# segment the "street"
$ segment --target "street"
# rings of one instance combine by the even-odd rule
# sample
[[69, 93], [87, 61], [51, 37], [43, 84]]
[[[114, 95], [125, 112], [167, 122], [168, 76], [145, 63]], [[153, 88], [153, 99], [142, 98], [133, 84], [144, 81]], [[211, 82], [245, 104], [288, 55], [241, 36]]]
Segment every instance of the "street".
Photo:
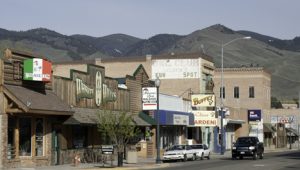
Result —
[[170, 166], [166, 168], [160, 168], [166, 170], [170, 169], [175, 170], [194, 170], [199, 169], [204, 170], [202, 169], [209, 170], [236, 170], [240, 169], [245, 170], [283, 170], [287, 169], [292, 170], [300, 169], [300, 151], [290, 151], [292, 152], [276, 153], [266, 153], [263, 160], [252, 160], [252, 158], [245, 158], [242, 160], [233, 160], [229, 157], [219, 158], [208, 160], [203, 160], [183, 162], [177, 162], [179, 163], [174, 162], [170, 163]]

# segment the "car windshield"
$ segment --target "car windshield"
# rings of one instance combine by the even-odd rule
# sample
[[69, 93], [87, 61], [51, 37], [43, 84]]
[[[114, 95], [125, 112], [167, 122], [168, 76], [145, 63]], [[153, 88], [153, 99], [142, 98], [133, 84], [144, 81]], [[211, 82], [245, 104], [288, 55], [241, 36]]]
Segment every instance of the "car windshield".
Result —
[[255, 138], [238, 138], [238, 139], [236, 143], [241, 144], [255, 144], [255, 140], [256, 142]]
[[176, 145], [172, 146], [169, 150], [184, 150], [185, 149], [184, 145]]

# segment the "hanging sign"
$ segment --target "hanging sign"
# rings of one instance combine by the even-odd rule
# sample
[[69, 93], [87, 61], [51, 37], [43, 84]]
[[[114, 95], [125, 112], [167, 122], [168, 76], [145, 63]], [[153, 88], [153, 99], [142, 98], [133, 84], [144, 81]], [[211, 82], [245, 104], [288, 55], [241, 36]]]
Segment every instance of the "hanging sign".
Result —
[[157, 88], [155, 87], [146, 87], [142, 88], [142, 100], [143, 110], [156, 110], [157, 108]]

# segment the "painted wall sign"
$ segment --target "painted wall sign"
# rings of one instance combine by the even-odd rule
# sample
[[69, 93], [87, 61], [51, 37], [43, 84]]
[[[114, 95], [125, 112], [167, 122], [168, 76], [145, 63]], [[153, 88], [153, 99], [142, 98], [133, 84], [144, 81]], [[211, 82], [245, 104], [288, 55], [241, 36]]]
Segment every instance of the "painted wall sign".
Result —
[[95, 102], [97, 106], [100, 106], [102, 102], [102, 76], [100, 71], [97, 71], [96, 73], [95, 84], [96, 82], [95, 91]]
[[214, 107], [215, 105], [215, 96], [213, 95], [203, 95], [197, 94], [199, 95], [192, 95], [191, 97], [192, 103], [192, 107]]
[[115, 101], [117, 97], [116, 92], [112, 91], [106, 84], [102, 84], [103, 86], [103, 102], [111, 102]]
[[261, 110], [248, 110], [248, 121], [260, 121], [261, 119]]
[[295, 121], [295, 116], [290, 116], [286, 115], [288, 116], [271, 116], [271, 123], [275, 124], [276, 123], [281, 123], [285, 124], [286, 123], [294, 123]]
[[100, 72], [98, 71], [95, 76], [95, 88], [91, 88], [80, 79], [78, 78], [76, 78], [76, 97], [78, 101], [81, 98], [95, 99], [95, 102], [97, 106], [100, 106], [102, 102], [112, 102], [116, 100], [117, 96], [116, 97], [116, 92], [112, 91], [106, 84], [103, 84], [102, 80], [102, 76]]
[[52, 66], [51, 62], [48, 61], [43, 59], [37, 58], [33, 58], [35, 59], [30, 59], [24, 60], [24, 70], [23, 68], [24, 73], [23, 80], [40, 81], [46, 82], [50, 82], [51, 80], [51, 76]]
[[158, 60], [152, 60], [152, 79], [158, 78], [163, 79], [191, 79], [200, 78], [200, 73], [199, 75], [200, 69], [200, 60], [198, 59], [162, 59]]
[[94, 96], [94, 89], [92, 88], [90, 88], [85, 84], [84, 83], [81, 79], [77, 78], [76, 79], [76, 95], [77, 99], [83, 98], [87, 98], [92, 99]]
[[155, 87], [146, 87], [142, 88], [142, 102], [143, 110], [156, 110], [157, 108], [157, 88]]

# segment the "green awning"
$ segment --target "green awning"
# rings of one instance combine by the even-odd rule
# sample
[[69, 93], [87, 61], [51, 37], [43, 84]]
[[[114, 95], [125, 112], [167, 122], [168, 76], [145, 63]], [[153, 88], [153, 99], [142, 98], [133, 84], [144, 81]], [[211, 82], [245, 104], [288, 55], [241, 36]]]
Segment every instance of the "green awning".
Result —
[[145, 121], [151, 125], [156, 125], [156, 121], [150, 116], [143, 112], [139, 112], [139, 117], [141, 118]]

